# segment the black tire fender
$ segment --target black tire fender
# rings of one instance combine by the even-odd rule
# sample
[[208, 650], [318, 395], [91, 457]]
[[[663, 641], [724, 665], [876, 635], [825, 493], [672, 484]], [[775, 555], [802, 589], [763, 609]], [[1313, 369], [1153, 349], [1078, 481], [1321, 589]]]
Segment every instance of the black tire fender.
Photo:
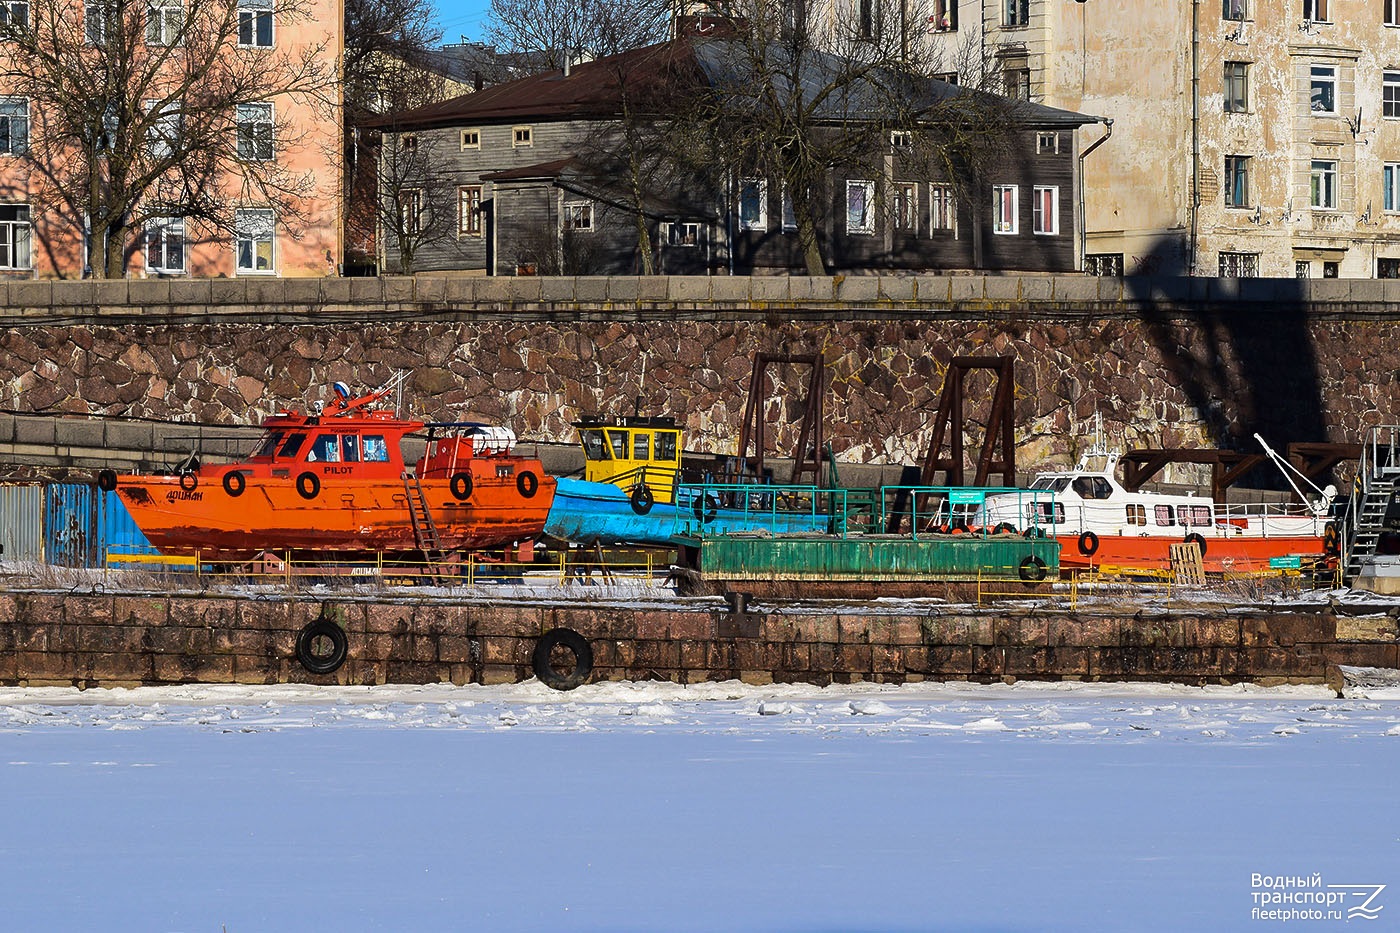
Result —
[[1204, 537], [1198, 533], [1192, 532], [1186, 535], [1184, 539], [1184, 543], [1196, 542], [1201, 556], [1204, 557], [1206, 553], [1207, 547]]
[[[296, 643], [296, 653], [298, 660], [309, 673], [321, 675], [332, 673], [341, 667], [348, 655], [348, 639], [343, 629], [331, 619], [321, 616], [304, 626], [298, 635]], [[328, 647], [329, 651], [322, 650]]]
[[117, 474], [112, 469], [102, 469], [97, 475], [97, 484], [98, 488], [104, 491], [112, 491], [116, 489], [117, 485]]
[[321, 484], [319, 479], [313, 472], [305, 471], [298, 475], [295, 482], [298, 494], [304, 499], [310, 500], [319, 495]]
[[193, 492], [198, 486], [198, 477], [194, 472], [188, 471], [180, 473], [179, 482], [181, 489], [187, 492]]
[[518, 474], [516, 480], [517, 489], [521, 496], [528, 499], [534, 497], [538, 489], [538, 478], [532, 471], [526, 470]]
[[694, 497], [693, 510], [696, 518], [704, 524], [714, 520], [717, 514], [717, 502], [711, 494], [706, 493], [702, 496]]
[[[538, 641], [532, 654], [532, 668], [539, 680], [552, 688], [559, 690], [571, 690], [583, 684], [591, 674], [593, 667], [593, 651], [587, 640], [574, 630], [566, 628], [555, 628], [545, 633]], [[565, 649], [573, 655], [573, 668], [567, 672], [556, 669], [551, 660], [556, 647]]]
[[995, 534], [1016, 534], [1016, 529], [1010, 522], [1000, 522], [993, 528], [992, 533]]
[[237, 470], [233, 470], [223, 475], [222, 485], [225, 492], [231, 497], [236, 498], [242, 494], [246, 487], [246, 478], [242, 472]]
[[473, 492], [472, 478], [469, 473], [459, 472], [452, 475], [449, 481], [449, 488], [453, 497], [460, 501], [468, 500]]
[[1040, 582], [1046, 578], [1046, 563], [1034, 554], [1023, 559], [1018, 568], [1018, 574], [1021, 580], [1029, 582]]
[[643, 483], [633, 487], [629, 496], [629, 501], [634, 512], [640, 515], [647, 515], [654, 506], [654, 495], [648, 486]]
[[1085, 531], [1080, 536], [1078, 542], [1078, 549], [1080, 553], [1085, 556], [1091, 556], [1096, 553], [1099, 547], [1099, 539], [1095, 532], [1089, 531]]

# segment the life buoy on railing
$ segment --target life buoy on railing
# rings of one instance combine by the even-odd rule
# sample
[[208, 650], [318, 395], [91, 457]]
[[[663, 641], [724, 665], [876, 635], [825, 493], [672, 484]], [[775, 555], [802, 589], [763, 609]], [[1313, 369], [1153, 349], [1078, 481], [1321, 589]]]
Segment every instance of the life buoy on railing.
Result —
[[297, 477], [295, 483], [298, 492], [301, 497], [308, 500], [314, 499], [320, 491], [320, 481], [316, 475], [308, 471], [300, 473]]
[[454, 473], [449, 482], [449, 488], [453, 497], [461, 502], [471, 497], [473, 489], [471, 476], [465, 472]]
[[649, 514], [654, 504], [654, 495], [648, 486], [644, 484], [639, 484], [632, 488], [629, 498], [632, 510], [639, 515]]
[[342, 665], [348, 656], [348, 639], [343, 629], [332, 619], [320, 616], [303, 627], [296, 640], [296, 654], [299, 661], [311, 674], [331, 674]]
[[1200, 533], [1191, 532], [1186, 535], [1183, 543], [1196, 543], [1198, 547], [1201, 557], [1205, 556], [1207, 549], [1206, 541]]
[[1085, 531], [1080, 536], [1078, 542], [1078, 549], [1081, 554], [1085, 556], [1091, 556], [1097, 552], [1099, 545], [1099, 538], [1093, 531]]
[[224, 474], [222, 481], [223, 488], [229, 496], [235, 498], [241, 495], [244, 491], [246, 487], [246, 479], [243, 473], [238, 470], [233, 470]]
[[187, 492], [192, 492], [198, 487], [198, 477], [194, 472], [188, 471], [180, 473], [179, 482], [181, 489]]
[[117, 485], [117, 474], [112, 469], [103, 469], [97, 475], [97, 484], [98, 488], [104, 491], [112, 491], [116, 489]]
[[538, 479], [533, 472], [527, 470], [518, 474], [516, 481], [517, 488], [521, 496], [525, 498], [531, 498], [536, 494], [538, 487]]
[[1018, 574], [1021, 580], [1028, 582], [1038, 582], [1044, 580], [1047, 572], [1045, 562], [1039, 557], [1033, 555], [1025, 558], [1019, 565]]
[[[532, 669], [541, 682], [557, 690], [571, 690], [583, 684], [591, 673], [593, 666], [593, 651], [585, 638], [575, 631], [567, 628], [555, 628], [545, 633], [538, 641], [532, 654]], [[555, 649], [563, 649], [572, 655], [571, 666], [555, 666], [554, 659]]]

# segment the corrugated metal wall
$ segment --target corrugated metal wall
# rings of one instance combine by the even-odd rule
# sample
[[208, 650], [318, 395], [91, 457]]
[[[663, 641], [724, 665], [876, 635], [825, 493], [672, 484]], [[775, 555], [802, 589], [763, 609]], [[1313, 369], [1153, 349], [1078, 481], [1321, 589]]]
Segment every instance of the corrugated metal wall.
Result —
[[43, 509], [44, 499], [43, 486], [38, 484], [8, 484], [0, 486], [0, 544], [3, 548], [0, 560], [40, 562], [44, 560]]
[[97, 525], [94, 503], [95, 486], [88, 484], [54, 484], [45, 486], [44, 527], [44, 540], [47, 562], [53, 565], [68, 567], [91, 567], [97, 565]]

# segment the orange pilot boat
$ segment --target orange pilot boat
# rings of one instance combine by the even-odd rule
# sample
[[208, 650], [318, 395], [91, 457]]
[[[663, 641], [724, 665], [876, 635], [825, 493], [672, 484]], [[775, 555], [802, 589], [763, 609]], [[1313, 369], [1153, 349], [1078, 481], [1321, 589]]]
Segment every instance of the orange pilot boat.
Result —
[[[327, 556], [417, 552], [431, 564], [456, 553], [530, 542], [542, 532], [557, 482], [545, 474], [538, 459], [513, 453], [515, 438], [510, 429], [463, 423], [428, 423], [400, 418], [394, 411], [375, 407], [403, 378], [399, 377], [377, 390], [355, 399], [343, 383], [335, 383], [336, 398], [305, 413], [283, 410], [264, 421], [265, 433], [251, 457], [235, 464], [203, 465], [192, 457], [173, 475], [119, 475], [108, 469], [98, 474], [98, 486], [115, 491], [143, 533], [162, 553], [195, 553], [212, 560], [243, 560], [263, 553], [312, 552]], [[403, 440], [427, 428], [423, 457], [409, 466], [402, 450]]]

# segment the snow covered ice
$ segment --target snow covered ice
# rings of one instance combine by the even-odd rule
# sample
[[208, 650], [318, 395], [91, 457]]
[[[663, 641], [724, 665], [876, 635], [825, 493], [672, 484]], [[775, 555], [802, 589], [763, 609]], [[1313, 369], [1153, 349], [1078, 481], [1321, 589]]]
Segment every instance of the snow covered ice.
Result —
[[[0, 766], [6, 803], [0, 930], [206, 931], [359, 930], [743, 930], [786, 931], [1247, 930], [1281, 925], [1254, 917], [1254, 876], [1320, 876], [1323, 884], [1383, 885], [1377, 921], [1353, 920], [1367, 930], [1400, 926], [1400, 834], [1393, 778], [1400, 769], [1400, 688], [1360, 687], [1341, 700], [1324, 687], [1263, 688], [1053, 684], [811, 687], [603, 683], [561, 694], [534, 682], [506, 687], [442, 686], [352, 688], [200, 686], [130, 690], [0, 689]], [[1282, 924], [1323, 931], [1346, 922], [1322, 919]]]

